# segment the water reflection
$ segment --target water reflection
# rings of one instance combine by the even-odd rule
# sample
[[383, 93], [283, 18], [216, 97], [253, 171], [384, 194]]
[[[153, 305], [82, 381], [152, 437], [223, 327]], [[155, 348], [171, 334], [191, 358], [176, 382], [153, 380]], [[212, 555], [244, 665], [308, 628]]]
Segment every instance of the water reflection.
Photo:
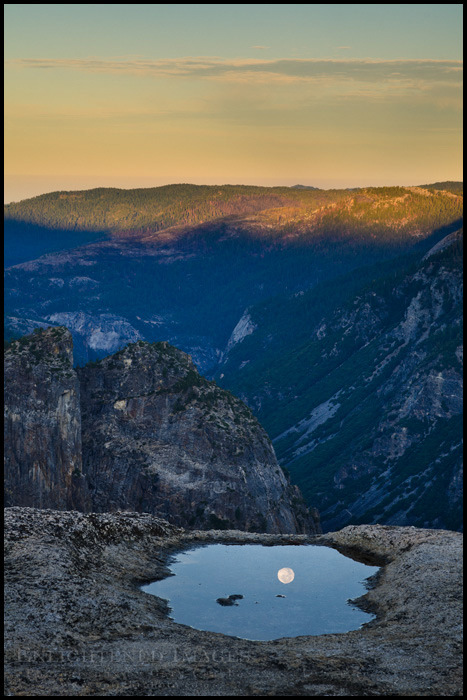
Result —
[[[364, 580], [376, 572], [378, 567], [365, 565], [348, 558], [331, 548], [312, 545], [291, 545], [270, 547], [259, 545], [227, 545], [215, 544], [188, 550], [178, 554], [170, 567], [174, 575], [143, 587], [142, 590], [168, 600], [171, 609], [170, 617], [176, 621], [201, 630], [207, 630], [254, 640], [268, 640], [284, 637], [342, 632], [357, 629], [373, 617], [348, 602], [366, 592]], [[285, 595], [283, 584], [290, 584]]]
[[287, 584], [293, 581], [295, 576], [293, 569], [286, 567], [284, 567], [279, 570], [277, 574], [278, 578], [282, 583]]

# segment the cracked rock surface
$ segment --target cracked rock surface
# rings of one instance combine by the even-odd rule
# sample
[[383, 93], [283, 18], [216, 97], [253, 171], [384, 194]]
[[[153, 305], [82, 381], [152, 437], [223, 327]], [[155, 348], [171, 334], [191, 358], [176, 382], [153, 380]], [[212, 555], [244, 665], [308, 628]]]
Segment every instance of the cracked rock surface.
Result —
[[[6, 598], [6, 695], [135, 695], [200, 696], [223, 695], [257, 696], [318, 695], [336, 696], [397, 695], [461, 696], [461, 574], [462, 534], [450, 531], [372, 525], [352, 526], [324, 535], [271, 535], [229, 531], [186, 531], [149, 514], [124, 512], [95, 514], [16, 507], [6, 508]], [[324, 544], [360, 560], [382, 566], [373, 588], [359, 600], [362, 606], [376, 613], [376, 619], [358, 630], [342, 634], [285, 638], [267, 642], [249, 641], [216, 633], [199, 631], [169, 620], [165, 602], [140, 590], [142, 584], [168, 575], [167, 560], [176, 550], [212, 542], [270, 544]]]

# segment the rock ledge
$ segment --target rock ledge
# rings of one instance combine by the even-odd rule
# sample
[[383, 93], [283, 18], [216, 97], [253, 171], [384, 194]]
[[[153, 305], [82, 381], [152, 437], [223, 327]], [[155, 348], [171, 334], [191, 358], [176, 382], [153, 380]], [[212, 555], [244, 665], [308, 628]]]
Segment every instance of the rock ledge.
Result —
[[[319, 536], [299, 535], [268, 535], [230, 531], [186, 531], [148, 514], [135, 513], [89, 514], [16, 507], [5, 509], [6, 531], [6, 695], [228, 695], [253, 696], [322, 695], [394, 695], [461, 696], [462, 534], [450, 531], [381, 526], [349, 526], [340, 531]], [[359, 630], [343, 634], [286, 638], [269, 642], [252, 642], [219, 634], [199, 631], [169, 620], [164, 602], [139, 590], [140, 584], [167, 575], [167, 559], [175, 550], [211, 542], [278, 544], [323, 543], [365, 561], [384, 565], [373, 588], [360, 601], [378, 615], [376, 619]]]

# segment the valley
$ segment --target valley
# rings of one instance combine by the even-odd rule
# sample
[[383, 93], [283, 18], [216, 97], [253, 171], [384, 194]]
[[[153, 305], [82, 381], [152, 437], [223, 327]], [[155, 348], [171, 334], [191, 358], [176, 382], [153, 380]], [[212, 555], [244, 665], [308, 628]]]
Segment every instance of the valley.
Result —
[[[462, 528], [462, 231], [451, 234], [420, 260], [393, 261], [382, 273], [371, 268], [367, 283], [351, 293], [343, 306], [338, 295], [329, 294], [322, 304], [328, 285], [287, 299], [250, 308], [250, 322], [255, 330], [231, 349], [218, 375], [220, 383], [249, 402], [270, 434], [281, 463], [287, 467], [307, 498], [318, 506], [325, 529], [352, 523], [384, 522], [456, 529]], [[353, 289], [356, 282], [348, 277], [340, 279], [340, 289]]]
[[[73, 336], [75, 366], [82, 367], [119, 351], [129, 343], [166, 341], [189, 354], [200, 372], [245, 401], [269, 432], [281, 465], [301, 489], [309, 506], [319, 507], [324, 530], [352, 523], [413, 524], [426, 527], [461, 528], [461, 336], [462, 186], [458, 183], [437, 183], [420, 187], [362, 188], [355, 190], [280, 188], [171, 186], [149, 190], [104, 190], [46, 195], [5, 207], [6, 233], [22, 228], [38, 233], [28, 259], [5, 269], [5, 335], [8, 340], [40, 328], [66, 326]], [[58, 234], [61, 250], [49, 251]], [[36, 257], [41, 244], [44, 254]]]

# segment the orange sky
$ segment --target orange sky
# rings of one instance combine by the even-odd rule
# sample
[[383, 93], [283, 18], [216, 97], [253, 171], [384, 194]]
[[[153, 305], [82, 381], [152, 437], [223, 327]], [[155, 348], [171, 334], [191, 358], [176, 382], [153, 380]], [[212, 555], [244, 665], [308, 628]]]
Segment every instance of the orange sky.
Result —
[[[209, 28], [202, 25], [206, 36], [193, 37], [183, 12], [201, 13], [210, 6], [116, 5], [116, 14], [128, 12], [101, 34], [79, 43], [91, 21], [106, 27], [103, 5], [6, 5], [5, 120], [5, 201], [9, 201], [57, 189], [80, 189], [103, 185], [127, 187], [151, 186], [174, 182], [309, 185], [328, 187], [389, 184], [414, 184], [447, 179], [462, 179], [461, 147], [462, 129], [462, 68], [460, 43], [454, 34], [444, 48], [430, 41], [416, 47], [421, 56], [408, 55], [406, 46], [390, 46], [390, 38], [369, 12], [369, 20], [381, 33], [380, 52], [369, 59], [366, 33], [342, 19], [341, 31], [335, 31], [330, 20], [328, 45], [319, 34], [306, 40], [315, 28], [313, 11], [304, 17], [310, 21], [308, 34], [286, 15], [277, 16], [268, 31], [243, 26], [235, 13], [231, 21], [240, 23], [222, 44], [218, 36], [231, 9], [249, 6], [218, 5], [216, 44], [207, 40]], [[143, 30], [149, 22], [162, 41], [150, 43]], [[459, 5], [448, 5], [446, 11], [446, 35]], [[296, 32], [287, 43], [279, 29], [288, 26]], [[433, 19], [432, 36], [441, 35], [439, 17]], [[170, 45], [167, 38], [175, 27], [181, 37]], [[127, 53], [137, 48], [140, 29], [143, 54]], [[131, 21], [131, 40], [121, 33]], [[336, 6], [302, 6], [309, 8], [347, 7]], [[192, 27], [200, 18], [193, 13]], [[321, 15], [322, 26], [329, 17]]]

